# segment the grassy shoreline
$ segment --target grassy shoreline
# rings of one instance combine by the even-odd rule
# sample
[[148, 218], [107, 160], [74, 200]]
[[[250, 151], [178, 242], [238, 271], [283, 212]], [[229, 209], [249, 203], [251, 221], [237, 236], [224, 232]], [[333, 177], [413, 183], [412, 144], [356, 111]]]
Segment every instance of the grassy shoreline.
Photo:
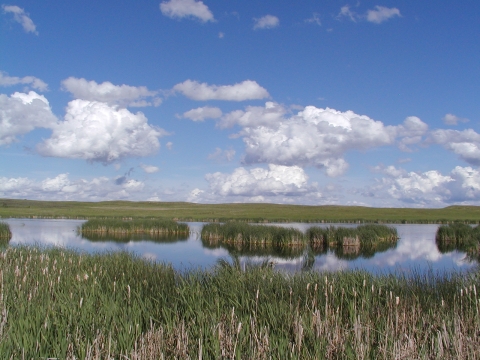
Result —
[[480, 297], [477, 293], [480, 276], [479, 270], [466, 274], [439, 275], [431, 273], [409, 276], [374, 276], [360, 271], [331, 273], [306, 272], [288, 275], [275, 271], [268, 266], [247, 267], [245, 272], [238, 263], [221, 262], [214, 269], [177, 272], [169, 265], [152, 263], [125, 253], [89, 255], [62, 249], [41, 249], [29, 247], [16, 247], [0, 252], [0, 352], [6, 358], [28, 358], [99, 359], [103, 358], [156, 359], [166, 358], [193, 359], [236, 358], [241, 359], [380, 358], [385, 359], [418, 358], [470, 359], [480, 357]]
[[7, 199], [0, 199], [0, 218], [60, 218], [79, 219], [102, 218], [159, 218], [184, 221], [203, 221], [208, 222], [232, 220], [238, 220], [252, 222], [287, 222], [366, 223], [373, 222], [396, 223], [446, 223], [456, 221], [475, 223], [480, 223], [480, 206], [454, 206], [438, 209], [390, 208], [375, 208], [355, 206], [311, 206], [267, 204], [199, 204], [180, 202], [139, 202], [117, 201], [93, 202], [42, 201]]

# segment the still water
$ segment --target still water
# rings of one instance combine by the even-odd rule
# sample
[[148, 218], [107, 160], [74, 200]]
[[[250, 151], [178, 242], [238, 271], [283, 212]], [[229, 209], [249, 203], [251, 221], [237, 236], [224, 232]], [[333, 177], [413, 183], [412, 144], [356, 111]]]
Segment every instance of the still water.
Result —
[[[119, 240], [95, 239], [88, 239], [79, 234], [77, 229], [84, 221], [78, 220], [19, 219], [1, 219], [9, 224], [12, 232], [11, 246], [24, 245], [57, 246], [90, 253], [117, 251], [127, 251], [149, 260], [170, 263], [178, 270], [185, 270], [193, 268], [210, 268], [220, 259], [230, 260], [234, 255], [238, 257], [241, 263], [260, 263], [267, 260], [275, 264], [275, 268], [293, 272], [307, 268], [322, 271], [335, 271], [351, 269], [362, 269], [376, 274], [380, 273], [403, 272], [401, 273], [432, 271], [439, 274], [454, 271], [466, 271], [475, 267], [478, 263], [467, 259], [465, 253], [458, 251], [440, 253], [435, 242], [435, 234], [439, 225], [396, 224], [391, 226], [396, 227], [400, 239], [395, 246], [373, 254], [341, 254], [334, 252], [315, 253], [304, 251], [289, 254], [244, 252], [219, 246], [214, 248], [204, 245], [200, 238], [200, 234], [203, 224], [198, 222], [188, 222], [191, 234], [182, 238], [150, 239], [144, 236]], [[316, 224], [290, 223], [277, 226], [294, 227], [305, 232], [310, 226], [349, 226], [344, 224]]]

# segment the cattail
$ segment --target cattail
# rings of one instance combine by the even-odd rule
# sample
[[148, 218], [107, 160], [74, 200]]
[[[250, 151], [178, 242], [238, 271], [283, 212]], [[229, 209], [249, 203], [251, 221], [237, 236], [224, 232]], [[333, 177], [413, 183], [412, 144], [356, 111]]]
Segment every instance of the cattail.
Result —
[[130, 294], [131, 290], [129, 285], [127, 285], [128, 293], [128, 297], [130, 300]]
[[398, 296], [394, 299], [396, 300], [396, 305], [398, 306], [400, 301], [399, 297]]
[[83, 302], [83, 296], [80, 300], [79, 306], [81, 309]]

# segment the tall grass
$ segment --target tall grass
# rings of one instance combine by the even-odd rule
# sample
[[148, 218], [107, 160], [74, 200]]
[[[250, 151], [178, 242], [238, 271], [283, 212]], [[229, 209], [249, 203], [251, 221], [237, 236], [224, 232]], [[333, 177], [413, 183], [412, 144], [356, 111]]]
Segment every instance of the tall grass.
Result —
[[303, 233], [297, 229], [293, 228], [285, 228], [276, 226], [254, 225], [242, 222], [232, 222], [222, 224], [214, 223], [207, 224], [203, 226], [201, 234], [202, 239], [203, 239], [211, 244], [215, 244], [220, 242], [230, 244], [246, 244], [260, 246], [271, 244], [278, 246], [303, 246], [305, 243], [305, 238]]
[[12, 236], [12, 235], [9, 224], [2, 222], [0, 222], [0, 246], [3, 246], [7, 244], [10, 240]]
[[231, 265], [223, 261], [211, 271], [175, 272], [171, 266], [148, 262], [124, 253], [101, 255], [87, 255], [61, 249], [16, 248], [9, 248], [0, 254], [0, 353], [4, 359], [43, 359], [50, 358], [73, 359], [335, 359], [418, 359], [422, 358], [471, 359], [480, 358], [480, 297], [477, 293], [480, 276], [480, 271], [465, 275], [414, 274], [410, 277], [374, 276], [361, 272], [320, 273], [310, 272], [288, 275], [276, 272], [268, 266], [248, 267], [244, 272], [236, 261]]
[[396, 245], [398, 238], [398, 234], [396, 229], [385, 225], [371, 224], [367, 224], [353, 228], [337, 227], [331, 226], [327, 228], [317, 227], [312, 227], [308, 229], [306, 235], [310, 245], [314, 251], [321, 252], [328, 248], [334, 249], [338, 249], [339, 253], [346, 254], [373, 254], [377, 251], [386, 249]]
[[82, 234], [96, 233], [103, 234], [130, 234], [147, 233], [152, 235], [165, 234], [189, 234], [189, 228], [187, 224], [178, 223], [172, 220], [158, 219], [136, 219], [130, 220], [108, 219], [92, 219], [81, 225], [81, 230]]
[[438, 228], [436, 235], [436, 242], [438, 247], [441, 252], [448, 252], [456, 249], [469, 252], [469, 253], [478, 252], [478, 250], [480, 239], [480, 227], [478, 226], [474, 227], [460, 223], [453, 223], [455, 224], [443, 225]]
[[189, 234], [181, 233], [137, 233], [117, 232], [113, 233], [111, 232], [107, 233], [103, 232], [82, 232], [82, 237], [92, 242], [98, 242], [113, 241], [119, 243], [123, 243], [139, 241], [147, 241], [157, 243], [173, 243], [183, 241], [187, 241]]

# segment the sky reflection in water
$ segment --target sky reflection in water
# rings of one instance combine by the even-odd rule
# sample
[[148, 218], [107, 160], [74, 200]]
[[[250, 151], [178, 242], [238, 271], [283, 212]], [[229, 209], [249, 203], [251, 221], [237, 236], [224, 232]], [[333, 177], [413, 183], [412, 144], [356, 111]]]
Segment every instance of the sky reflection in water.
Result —
[[[174, 242], [162, 242], [147, 240], [139, 240], [118, 242], [112, 241], [91, 241], [78, 234], [77, 229], [84, 221], [78, 220], [21, 219], [2, 219], [9, 224], [12, 231], [11, 245], [27, 245], [58, 246], [92, 253], [110, 251], [127, 251], [151, 260], [170, 263], [176, 268], [182, 270], [190, 268], [208, 268], [215, 265], [219, 258], [230, 259], [230, 252], [223, 247], [213, 248], [204, 247], [200, 238], [200, 234], [203, 223], [188, 223], [191, 230], [190, 236]], [[397, 228], [400, 239], [396, 247], [380, 252], [369, 258], [359, 257], [352, 260], [337, 257], [334, 252], [329, 251], [320, 255], [316, 255], [312, 268], [321, 271], [334, 271], [352, 269], [363, 269], [373, 273], [408, 272], [430, 270], [436, 273], [441, 273], [447, 271], [465, 271], [473, 268], [477, 263], [466, 260], [464, 253], [458, 251], [442, 254], [438, 249], [435, 243], [435, 235], [438, 225], [397, 224], [392, 226]], [[240, 262], [243, 264], [247, 262], [260, 263], [266, 260], [273, 261], [276, 267], [288, 271], [301, 271], [305, 261], [305, 256], [288, 257], [239, 255]], [[279, 225], [294, 227], [304, 231], [313, 226], [328, 226], [332, 224], [313, 224], [291, 223]], [[337, 226], [349, 226], [344, 224], [333, 224]]]

